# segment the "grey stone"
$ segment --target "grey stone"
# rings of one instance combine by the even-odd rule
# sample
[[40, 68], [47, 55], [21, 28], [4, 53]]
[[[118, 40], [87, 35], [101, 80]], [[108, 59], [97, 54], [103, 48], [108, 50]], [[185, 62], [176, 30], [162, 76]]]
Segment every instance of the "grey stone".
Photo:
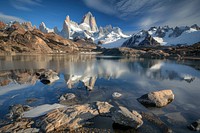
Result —
[[138, 113], [137, 114], [135, 110], [134, 113], [130, 112], [127, 108], [120, 106], [119, 105], [119, 110], [116, 110], [112, 115], [112, 119], [114, 122], [119, 124], [125, 126], [131, 127], [136, 129], [140, 127], [143, 123], [142, 118], [141, 120], [142, 116]]
[[114, 98], [119, 98], [123, 95], [121, 93], [115, 92], [112, 94], [113, 99]]
[[67, 94], [63, 94], [60, 98], [59, 100], [62, 101], [67, 100], [71, 100], [76, 98], [76, 95], [72, 93], [65, 93]]

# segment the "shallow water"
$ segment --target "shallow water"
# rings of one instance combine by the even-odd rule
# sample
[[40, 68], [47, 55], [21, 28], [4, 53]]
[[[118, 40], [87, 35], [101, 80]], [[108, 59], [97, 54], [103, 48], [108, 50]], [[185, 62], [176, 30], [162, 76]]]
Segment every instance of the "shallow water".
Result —
[[[115, 104], [122, 105], [131, 110], [133, 109], [139, 111], [151, 112], [155, 114], [169, 126], [175, 132], [191, 132], [187, 128], [188, 124], [197, 119], [199, 119], [200, 113], [200, 71], [194, 68], [195, 66], [200, 64], [200, 61], [182, 61], [162, 60], [158, 60], [127, 58], [105, 56], [73, 55], [19, 55], [15, 56], [0, 56], [0, 71], [1, 73], [9, 71], [19, 72], [26, 72], [33, 73], [38, 70], [43, 68], [48, 69], [52, 69], [58, 72], [60, 79], [49, 85], [45, 85], [38, 81], [35, 83], [25, 82], [27, 83], [19, 83], [10, 77], [0, 76], [0, 80], [10, 79], [12, 82], [5, 86], [0, 86], [0, 118], [5, 119], [10, 105], [17, 104], [26, 104], [32, 106], [36, 106], [44, 104], [50, 104], [57, 103], [60, 96], [65, 93], [70, 92], [75, 93], [78, 97], [79, 103], [84, 103], [96, 101], [108, 101]], [[164, 108], [146, 108], [135, 100], [144, 94], [153, 91], [162, 90], [164, 89], [172, 89], [175, 95], [175, 100]], [[89, 79], [95, 83], [92, 91], [88, 91], [79, 80], [85, 81]], [[113, 92], [118, 92], [122, 94], [122, 97], [118, 99], [113, 99], [112, 96]], [[33, 98], [37, 100], [31, 102], [27, 102]], [[108, 125], [104, 127], [108, 129]]]

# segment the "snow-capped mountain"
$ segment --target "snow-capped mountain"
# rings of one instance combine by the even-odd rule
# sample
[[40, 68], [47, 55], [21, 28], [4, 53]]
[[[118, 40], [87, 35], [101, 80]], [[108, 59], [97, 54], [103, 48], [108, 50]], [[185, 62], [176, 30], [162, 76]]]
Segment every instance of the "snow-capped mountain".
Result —
[[145, 46], [155, 46], [162, 45], [160, 46], [178, 45], [190, 45], [195, 43], [200, 42], [200, 28], [199, 26], [195, 24], [190, 27], [186, 26], [171, 28], [169, 26], [159, 27], [152, 27], [148, 30], [143, 30], [135, 34], [133, 34], [131, 38], [130, 38], [122, 44], [122, 47], [126, 47]]
[[95, 43], [100, 44], [106, 44], [114, 42], [122, 38], [125, 38], [130, 37], [122, 33], [122, 30], [118, 27], [113, 27], [110, 25], [109, 25], [105, 27], [100, 27], [98, 28], [95, 18], [92, 14], [91, 12], [88, 12], [83, 18], [80, 24], [77, 23], [71, 20], [69, 16], [66, 16], [66, 18], [63, 23], [63, 27], [61, 31], [59, 31], [57, 27], [54, 27], [54, 29], [50, 29], [45, 26], [44, 22], [41, 23], [39, 27], [40, 30], [45, 33], [54, 32], [59, 35], [60, 35], [65, 38], [69, 39], [82, 38], [91, 38]]

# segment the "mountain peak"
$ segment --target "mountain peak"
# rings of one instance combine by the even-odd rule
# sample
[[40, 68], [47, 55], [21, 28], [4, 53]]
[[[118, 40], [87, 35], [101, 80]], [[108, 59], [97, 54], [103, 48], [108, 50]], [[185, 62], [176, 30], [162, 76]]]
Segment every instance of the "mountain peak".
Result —
[[69, 15], [67, 15], [65, 21], [69, 23], [70, 21], [70, 19]]
[[41, 22], [40, 26], [45, 27], [46, 27], [45, 23], [43, 22]]
[[93, 16], [91, 12], [87, 12], [83, 17], [81, 24], [80, 22], [79, 24], [71, 20], [70, 19], [69, 15], [66, 16], [63, 23], [62, 29], [59, 31], [57, 27], [55, 27], [52, 29], [47, 28], [43, 21], [42, 23], [41, 23], [39, 28], [40, 30], [41, 31], [45, 33], [53, 32], [63, 37], [68, 39], [81, 38], [86, 39], [84, 38], [89, 38], [93, 40], [94, 40], [95, 43], [99, 43], [97, 42], [100, 41], [106, 43], [104, 44], [114, 42], [118, 40], [123, 38], [127, 38], [128, 36], [122, 33], [121, 29], [118, 27], [112, 27], [112, 25], [108, 25], [105, 27], [98, 27], [96, 23], [95, 17]]
[[89, 16], [93, 17], [92, 13], [90, 11], [86, 14], [85, 15], [85, 16]]
[[98, 28], [96, 23], [95, 16], [94, 18], [91, 12], [89, 12], [85, 15], [84, 16], [82, 20], [81, 24], [87, 24], [90, 28], [90, 30], [94, 32], [98, 31]]

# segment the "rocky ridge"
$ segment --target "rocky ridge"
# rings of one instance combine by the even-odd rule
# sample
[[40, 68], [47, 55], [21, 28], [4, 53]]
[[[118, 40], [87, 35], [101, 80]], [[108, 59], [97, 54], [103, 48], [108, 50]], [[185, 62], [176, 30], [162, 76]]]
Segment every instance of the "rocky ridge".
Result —
[[[21, 23], [15, 22], [8, 24], [4, 24], [2, 21], [0, 24], [0, 52], [3, 54], [7, 54], [26, 53], [30, 54], [49, 53], [77, 53], [81, 51], [90, 51], [97, 48], [95, 44], [89, 42], [83, 39], [81, 41], [83, 42], [79, 42], [80, 39], [77, 39], [76, 42], [72, 41], [73, 40], [66, 39], [54, 33], [44, 33], [38, 30], [34, 27], [32, 26], [30, 22], [25, 23]], [[86, 44], [88, 45], [83, 45]]]
[[162, 46], [181, 45], [191, 45], [200, 41], [200, 27], [196, 24], [189, 27], [190, 26], [185, 26], [172, 28], [168, 26], [160, 27], [152, 27], [148, 30], [142, 30], [139, 32], [135, 34], [133, 34], [131, 38], [130, 38], [122, 44], [122, 47], [129, 47], [148, 46]]

